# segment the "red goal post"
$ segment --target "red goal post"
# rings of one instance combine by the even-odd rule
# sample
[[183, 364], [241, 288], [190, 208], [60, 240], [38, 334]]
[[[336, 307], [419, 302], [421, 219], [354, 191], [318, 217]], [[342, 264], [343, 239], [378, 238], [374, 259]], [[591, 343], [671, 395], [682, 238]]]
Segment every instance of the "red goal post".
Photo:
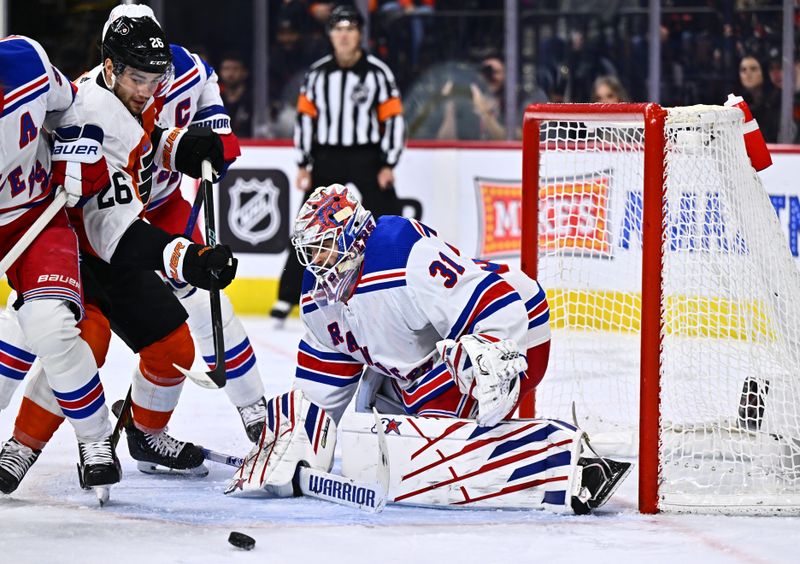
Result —
[[[654, 514], [657, 510], [659, 389], [659, 374], [661, 255], [660, 249], [663, 232], [661, 217], [661, 204], [663, 189], [664, 120], [666, 113], [658, 104], [533, 104], [526, 109], [523, 122], [522, 221], [521, 265], [524, 272], [536, 279], [538, 274], [538, 246], [530, 243], [538, 241], [538, 197], [531, 197], [531, 190], [538, 195], [539, 175], [540, 124], [543, 119], [563, 119], [568, 116], [612, 122], [644, 120], [645, 141], [644, 176], [643, 265], [640, 411], [643, 419], [640, 425], [639, 478], [639, 504], [641, 512]], [[521, 415], [534, 416], [535, 404], [521, 411]], [[649, 276], [650, 284], [643, 283]], [[544, 140], [544, 144], [556, 142]]]

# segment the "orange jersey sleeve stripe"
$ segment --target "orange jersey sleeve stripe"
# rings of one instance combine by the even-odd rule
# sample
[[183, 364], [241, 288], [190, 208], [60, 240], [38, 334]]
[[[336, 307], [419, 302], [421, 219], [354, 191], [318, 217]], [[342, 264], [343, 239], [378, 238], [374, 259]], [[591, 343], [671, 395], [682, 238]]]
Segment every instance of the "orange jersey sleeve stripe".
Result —
[[308, 115], [313, 118], [316, 118], [318, 115], [318, 111], [315, 104], [307, 97], [303, 94], [298, 95], [297, 107], [297, 111], [304, 114]]
[[402, 104], [399, 98], [394, 97], [387, 100], [378, 106], [377, 112], [379, 121], [383, 122], [395, 116], [402, 114], [403, 111]]

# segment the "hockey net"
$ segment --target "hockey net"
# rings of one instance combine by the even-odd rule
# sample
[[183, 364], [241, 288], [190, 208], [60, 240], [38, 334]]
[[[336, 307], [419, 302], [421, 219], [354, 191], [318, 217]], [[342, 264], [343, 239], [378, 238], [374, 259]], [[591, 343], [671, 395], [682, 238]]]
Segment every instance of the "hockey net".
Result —
[[736, 513], [800, 513], [800, 276], [770, 199], [746, 156], [740, 110], [713, 106], [662, 109], [655, 104], [597, 105], [544, 105], [529, 106], [524, 119], [522, 267], [547, 290], [553, 331], [550, 367], [536, 394], [536, 415], [572, 420], [572, 408], [598, 450], [639, 456], [639, 499], [641, 511], [667, 510]]

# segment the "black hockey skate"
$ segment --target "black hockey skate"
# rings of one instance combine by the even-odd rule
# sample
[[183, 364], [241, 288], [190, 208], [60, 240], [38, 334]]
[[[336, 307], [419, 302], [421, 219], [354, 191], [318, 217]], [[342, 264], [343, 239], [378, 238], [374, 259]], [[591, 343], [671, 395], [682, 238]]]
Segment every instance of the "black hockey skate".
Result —
[[239, 413], [247, 435], [250, 441], [254, 443], [258, 442], [262, 434], [265, 423], [267, 407], [265, 398], [262, 397], [254, 403], [243, 407], [236, 407]]
[[42, 450], [34, 450], [22, 444], [12, 437], [3, 446], [2, 451], [0, 451], [0, 491], [5, 494], [9, 494], [16, 490], [29, 469], [38, 458]]
[[588, 514], [592, 510], [600, 507], [608, 500], [631, 470], [632, 463], [616, 461], [606, 458], [579, 458], [578, 465], [582, 467], [581, 486], [578, 495], [572, 496], [571, 505], [574, 512], [578, 515]]
[[180, 441], [166, 433], [166, 429], [157, 434], [145, 433], [134, 426], [130, 425], [126, 430], [128, 446], [131, 457], [137, 460], [137, 467], [141, 472], [153, 474], [166, 473], [173, 473], [196, 476], [207, 476], [208, 470], [204, 463], [204, 456], [200, 448], [191, 443]]
[[80, 486], [84, 489], [94, 489], [101, 507], [109, 501], [109, 486], [120, 482], [122, 473], [120, 464], [110, 437], [96, 441], [79, 441], [78, 444], [80, 460], [77, 466]]
[[[151, 474], [161, 474], [168, 473], [202, 477], [208, 475], [208, 468], [203, 464], [204, 456], [200, 448], [191, 443], [180, 441], [166, 433], [166, 429], [159, 433], [153, 434], [139, 430], [134, 424], [132, 418], [128, 418], [125, 428], [129, 452], [132, 458], [137, 461], [137, 467], [140, 472]], [[112, 406], [112, 412], [119, 418], [123, 404], [123, 400], [118, 400]]]

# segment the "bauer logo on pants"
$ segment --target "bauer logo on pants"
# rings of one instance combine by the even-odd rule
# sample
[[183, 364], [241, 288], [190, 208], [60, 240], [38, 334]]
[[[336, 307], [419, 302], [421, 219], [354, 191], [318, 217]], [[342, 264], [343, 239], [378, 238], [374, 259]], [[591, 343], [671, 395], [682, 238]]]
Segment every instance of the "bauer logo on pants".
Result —
[[289, 183], [287, 176], [280, 170], [269, 169], [265, 170], [233, 170], [224, 179], [220, 193], [221, 240], [230, 245], [234, 252], [269, 253], [281, 253], [289, 243], [288, 231]]

